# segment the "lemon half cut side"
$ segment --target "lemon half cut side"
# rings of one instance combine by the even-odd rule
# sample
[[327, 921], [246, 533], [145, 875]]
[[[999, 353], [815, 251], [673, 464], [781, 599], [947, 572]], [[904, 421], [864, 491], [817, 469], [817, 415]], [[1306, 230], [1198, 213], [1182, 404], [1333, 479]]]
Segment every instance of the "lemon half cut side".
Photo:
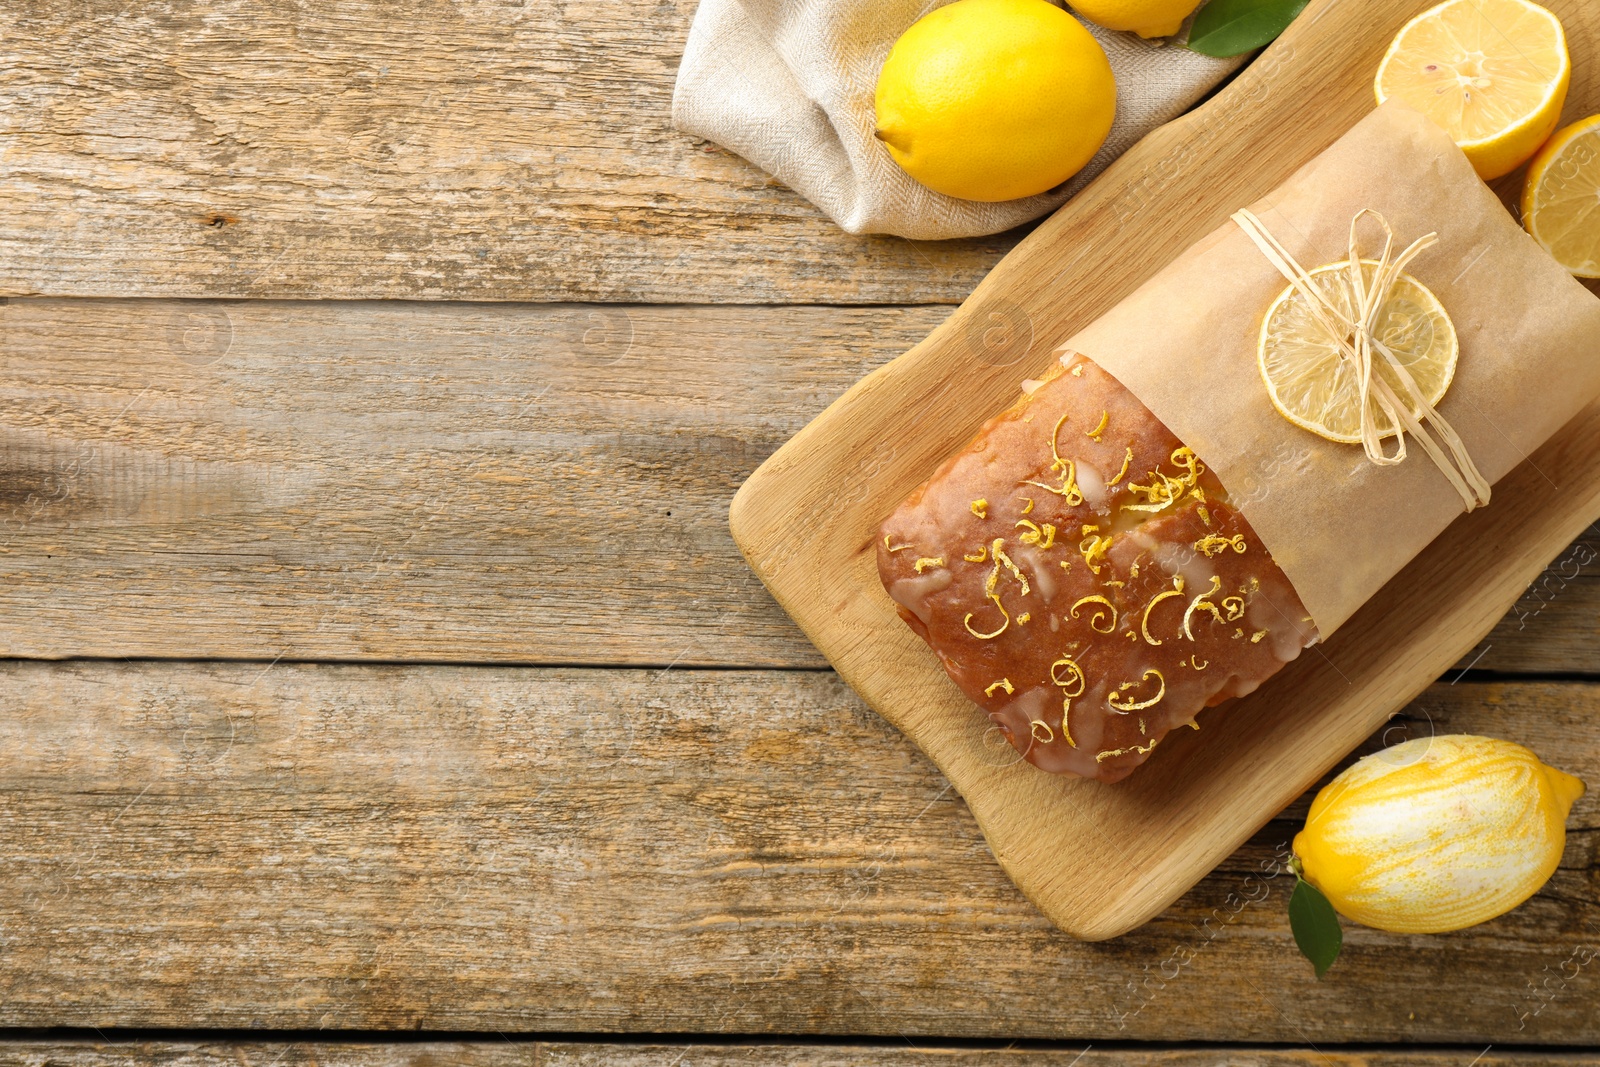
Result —
[[[1270, 305], [1262, 325], [1258, 350], [1258, 365], [1274, 408], [1290, 422], [1329, 440], [1344, 443], [1361, 442], [1360, 377], [1354, 360], [1343, 354], [1342, 337], [1332, 335], [1307, 299], [1291, 284]], [[1435, 295], [1410, 274], [1401, 273], [1377, 316], [1374, 337], [1393, 354], [1431, 406], [1439, 403], [1453, 379], [1459, 352], [1458, 336], [1448, 315]], [[1310, 270], [1310, 278], [1341, 312], [1348, 316], [1354, 304], [1348, 260]], [[1399, 379], [1382, 355], [1374, 352], [1373, 371], [1404, 397]], [[1397, 429], [1373, 399], [1369, 399], [1380, 438], [1394, 435]], [[1363, 258], [1362, 265], [1368, 282], [1379, 264]]]
[[1569, 86], [1572, 67], [1562, 24], [1552, 12], [1528, 0], [1447, 0], [1408, 22], [1395, 37], [1376, 75], [1375, 92], [1379, 105], [1393, 97], [1420, 111], [1450, 133], [1485, 181], [1510, 173], [1531, 157], [1556, 129]]
[[1600, 116], [1595, 116], [1571, 125], [1556, 135], [1535, 158], [1529, 170], [1522, 203], [1523, 224], [1527, 231], [1571, 273], [1584, 278], [1600, 278]]

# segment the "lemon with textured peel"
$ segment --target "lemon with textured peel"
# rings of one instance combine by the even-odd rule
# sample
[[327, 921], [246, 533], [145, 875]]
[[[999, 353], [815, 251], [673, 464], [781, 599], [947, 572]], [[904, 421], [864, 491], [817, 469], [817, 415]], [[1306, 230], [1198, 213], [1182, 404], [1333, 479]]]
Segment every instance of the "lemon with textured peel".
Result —
[[1071, 178], [1095, 155], [1109, 133], [1116, 108], [1115, 79], [1103, 48], [1080, 22], [1045, 0], [958, 0], [919, 19], [893, 44], [876, 84], [876, 134], [895, 161], [914, 179], [939, 193], [976, 201], [1002, 201], [1044, 193]]
[[1451, 134], [1486, 181], [1507, 174], [1532, 157], [1556, 128], [1567, 93], [1572, 68], [1562, 25], [1553, 13], [1527, 0], [1448, 0], [1409, 21], [1398, 33], [1379, 67], [1375, 87], [1379, 104], [1394, 97], [1427, 115]]
[[1179, 32], [1183, 22], [1199, 5], [1200, 0], [1069, 0], [1072, 8], [1086, 20], [1104, 28], [1120, 31], [1131, 31], [1144, 38], [1170, 36]]
[[1512, 742], [1470, 735], [1447, 735], [1408, 741], [1364, 758], [1335, 778], [1315, 797], [1304, 829], [1294, 838], [1293, 849], [1304, 875], [1344, 916], [1369, 927], [1401, 933], [1437, 933], [1469, 927], [1508, 912], [1539, 890], [1556, 869], [1564, 847], [1566, 817], [1586, 788], [1579, 778], [1543, 764], [1533, 752]]
[[1557, 133], [1543, 148], [1530, 166], [1522, 198], [1523, 223], [1528, 232], [1575, 276], [1600, 279], [1600, 114], [1576, 123]]
[[[1342, 353], [1342, 336], [1334, 336], [1315, 313], [1311, 301], [1289, 285], [1270, 306], [1262, 323], [1257, 361], [1273, 406], [1289, 421], [1327, 439], [1345, 443], [1361, 442], [1359, 379], [1357, 365]], [[1437, 404], [1451, 384], [1459, 353], [1458, 339], [1451, 320], [1433, 293], [1410, 275], [1401, 272], [1375, 322], [1374, 337], [1394, 354], [1430, 404]], [[1348, 260], [1309, 271], [1311, 279], [1347, 317], [1353, 305]], [[1389, 436], [1396, 428], [1371, 399], [1379, 437]], [[1374, 357], [1373, 368], [1403, 396], [1396, 376], [1382, 359]], [[1377, 263], [1363, 259], [1364, 274], [1369, 283]]]

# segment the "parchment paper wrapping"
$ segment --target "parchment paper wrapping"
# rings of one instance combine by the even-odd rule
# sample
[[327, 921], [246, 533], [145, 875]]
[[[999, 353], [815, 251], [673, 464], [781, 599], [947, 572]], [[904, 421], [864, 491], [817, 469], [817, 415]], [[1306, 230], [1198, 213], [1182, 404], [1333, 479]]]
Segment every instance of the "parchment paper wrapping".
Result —
[[[1269, 303], [1289, 284], [1237, 225], [1229, 221], [1065, 345], [1092, 358], [1117, 378], [1212, 468], [1299, 594], [1325, 639], [1464, 510], [1462, 501], [1433, 462], [1413, 443], [1399, 466], [1376, 467], [1357, 444], [1334, 443], [1290, 424], [1272, 406], [1257, 366], [1258, 333]], [[1444, 131], [1419, 114], [1392, 102], [1377, 110], [1252, 209], [1306, 270], [1346, 259], [1350, 220], [1363, 207], [1381, 212], [1395, 230], [1396, 250], [1432, 230], [1441, 238], [1407, 269], [1438, 296], [1457, 328], [1461, 350], [1455, 378], [1438, 409], [1459, 433], [1480, 470], [1491, 483], [1503, 476], [1600, 394], [1600, 302], [1524, 233]], [[1367, 243], [1362, 254], [1375, 257], [1379, 247]]]

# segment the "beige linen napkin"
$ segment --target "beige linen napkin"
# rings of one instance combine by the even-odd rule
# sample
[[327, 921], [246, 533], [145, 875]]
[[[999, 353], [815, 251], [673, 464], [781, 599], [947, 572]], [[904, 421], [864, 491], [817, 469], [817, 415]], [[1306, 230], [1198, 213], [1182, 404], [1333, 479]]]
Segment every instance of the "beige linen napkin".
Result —
[[955, 238], [1000, 232], [1054, 210], [1148, 131], [1182, 113], [1244, 61], [1213, 59], [1174, 45], [1088, 26], [1106, 50], [1118, 82], [1118, 115], [1107, 142], [1086, 168], [1064, 186], [1038, 196], [1000, 203], [982, 203], [945, 196], [923, 187], [901, 171], [874, 136], [873, 96], [878, 72], [893, 42], [919, 17], [942, 5], [938, 0], [700, 0], [673, 93], [673, 123], [680, 131], [718, 143], [756, 164], [811, 201], [849, 233], [885, 232], [915, 239]]

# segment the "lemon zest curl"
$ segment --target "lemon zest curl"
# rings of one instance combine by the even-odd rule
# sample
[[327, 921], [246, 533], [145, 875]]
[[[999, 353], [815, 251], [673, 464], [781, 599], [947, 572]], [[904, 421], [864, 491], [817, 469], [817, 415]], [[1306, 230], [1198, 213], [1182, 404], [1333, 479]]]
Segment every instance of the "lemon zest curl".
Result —
[[[1089, 627], [1099, 633], [1108, 634], [1115, 631], [1118, 614], [1116, 607], [1104, 596], [1096, 594], [1083, 597], [1074, 603], [1068, 613], [1074, 619], [1078, 619], [1078, 608], [1091, 603], [1103, 605], [1105, 610], [1096, 609], [1089, 617]], [[1107, 613], [1109, 611], [1109, 624], [1103, 629], [1096, 624], [1108, 618]]]
[[[1146, 670], [1140, 680], [1120, 683], [1116, 693], [1107, 695], [1107, 704], [1121, 715], [1151, 707], [1160, 702], [1165, 697], [1165, 681], [1160, 671], [1153, 668]], [[1158, 682], [1159, 687], [1155, 696], [1143, 701], [1135, 701], [1130, 699], [1125, 703], [1118, 703], [1119, 695], [1148, 681], [1153, 676]]]

